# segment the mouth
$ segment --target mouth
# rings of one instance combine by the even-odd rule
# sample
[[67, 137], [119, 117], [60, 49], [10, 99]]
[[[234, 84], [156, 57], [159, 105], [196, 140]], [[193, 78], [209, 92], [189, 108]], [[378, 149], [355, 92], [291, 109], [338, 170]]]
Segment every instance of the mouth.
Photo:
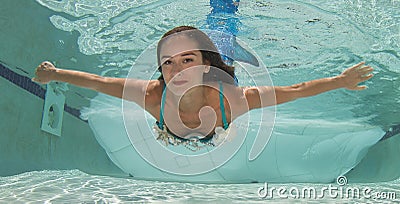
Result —
[[177, 86], [180, 86], [187, 83], [189, 81], [183, 80], [175, 80], [177, 81], [173, 81], [172, 83]]

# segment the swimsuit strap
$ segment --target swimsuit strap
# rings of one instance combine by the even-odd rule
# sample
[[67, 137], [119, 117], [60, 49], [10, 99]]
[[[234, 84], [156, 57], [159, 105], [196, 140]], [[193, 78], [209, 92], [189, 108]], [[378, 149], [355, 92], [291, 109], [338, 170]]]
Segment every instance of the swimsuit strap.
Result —
[[228, 124], [225, 112], [224, 102], [223, 89], [223, 85], [221, 81], [219, 81], [220, 93], [219, 91], [220, 105], [221, 113], [222, 117], [223, 127], [225, 130], [229, 127], [229, 124]]
[[[227, 118], [226, 118], [224, 102], [223, 89], [223, 85], [221, 81], [219, 81], [219, 85], [220, 89], [219, 93], [220, 105], [221, 113], [222, 117], [223, 127], [225, 130], [229, 127], [229, 123], [227, 122]], [[165, 102], [166, 89], [166, 85], [164, 84], [162, 96], [161, 100], [160, 115], [160, 119], [158, 123], [157, 124], [160, 129], [163, 130], [164, 120], [163, 114], [164, 110]]]
[[165, 103], [166, 88], [166, 84], [164, 82], [164, 85], [162, 95], [161, 101], [160, 114], [160, 118], [159, 122], [157, 122], [158, 127], [162, 130], [164, 129], [163, 127], [164, 119], [163, 115]]

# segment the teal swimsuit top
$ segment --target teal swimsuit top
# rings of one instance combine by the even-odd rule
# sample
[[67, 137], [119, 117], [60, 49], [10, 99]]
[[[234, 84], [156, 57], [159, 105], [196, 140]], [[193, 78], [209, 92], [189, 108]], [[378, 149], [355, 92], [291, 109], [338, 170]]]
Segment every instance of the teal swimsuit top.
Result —
[[[222, 117], [223, 127], [225, 130], [229, 127], [229, 124], [226, 117], [224, 104], [223, 91], [223, 85], [221, 81], [219, 81], [219, 93], [220, 105], [221, 113]], [[160, 113], [160, 121], [156, 123], [160, 130], [163, 130], [164, 124], [164, 115], [163, 117], [165, 103], [166, 87], [166, 85], [164, 84], [161, 102]], [[212, 138], [213, 137], [205, 137], [198, 140], [201, 142], [206, 142]], [[178, 139], [183, 140], [187, 140], [187, 139], [177, 136], [170, 132], [169, 132], [171, 135]]]

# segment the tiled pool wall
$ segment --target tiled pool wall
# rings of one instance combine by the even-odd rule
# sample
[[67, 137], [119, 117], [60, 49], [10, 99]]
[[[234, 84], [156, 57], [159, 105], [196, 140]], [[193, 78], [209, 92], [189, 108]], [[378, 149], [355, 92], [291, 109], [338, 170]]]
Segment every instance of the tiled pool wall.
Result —
[[124, 175], [121, 171], [113, 164], [97, 141], [88, 123], [79, 118], [79, 108], [86, 105], [73, 98], [75, 94], [73, 87], [66, 94], [67, 98], [63, 116], [61, 137], [40, 130], [46, 87], [35, 83], [30, 80], [34, 75], [34, 69], [41, 61], [50, 60], [64, 67], [76, 67], [78, 63], [83, 67], [92, 67], [97, 56], [87, 56], [80, 54], [76, 43], [77, 33], [69, 33], [55, 29], [49, 20], [49, 16], [53, 15], [52, 11], [40, 5], [35, 1], [24, 1], [4, 0], [1, 5], [0, 20], [0, 114], [0, 176], [14, 175], [23, 172], [36, 170], [55, 169], [78, 169], [89, 173], [107, 175]]
[[[0, 63], [0, 76], [19, 87], [38, 97], [45, 100], [45, 96], [46, 90], [36, 83], [32, 82], [30, 77], [25, 76], [21, 75], [15, 72], [10, 69], [5, 65]], [[64, 111], [74, 116], [79, 119], [80, 119], [80, 112], [78, 109], [74, 108], [71, 107], [66, 104], [64, 107]]]
[[61, 137], [45, 132], [40, 129], [45, 93], [45, 89], [39, 85], [31, 81], [29, 77], [21, 75], [8, 68], [4, 64], [0, 64], [0, 93], [1, 91], [0, 108], [1, 117], [0, 126], [0, 176], [12, 175], [28, 171], [50, 169], [79, 169], [88, 173], [108, 175], [123, 175], [123, 173], [111, 162], [103, 149], [98, 143], [93, 134], [87, 122], [79, 119], [79, 110], [66, 105], [62, 123], [62, 132]]

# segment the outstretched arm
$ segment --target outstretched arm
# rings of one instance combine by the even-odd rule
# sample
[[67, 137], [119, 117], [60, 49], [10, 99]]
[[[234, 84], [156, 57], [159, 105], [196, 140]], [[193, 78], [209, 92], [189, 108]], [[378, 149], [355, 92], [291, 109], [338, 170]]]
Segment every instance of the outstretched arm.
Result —
[[[119, 78], [104, 77], [89, 73], [78, 71], [68, 70], [56, 68], [52, 63], [48, 62], [42, 62], [36, 69], [35, 76], [32, 80], [39, 83], [45, 84], [51, 81], [58, 81], [65, 82], [81, 87], [90, 89], [116, 97], [121, 98], [133, 101], [139, 104], [139, 105], [143, 105], [144, 101], [144, 97], [148, 81], [142, 80]], [[125, 86], [129, 86], [130, 94], [123, 94], [124, 88]]]
[[[359, 86], [358, 84], [369, 79], [373, 77], [371, 73], [373, 70], [373, 68], [369, 66], [364, 66], [364, 61], [347, 69], [340, 75], [334, 77], [318, 79], [289, 86], [263, 87], [257, 87], [249, 88], [246, 92], [246, 96], [249, 103], [250, 109], [264, 107], [283, 103], [295, 100], [299, 98], [307, 97], [312, 96], [332, 90], [340, 88], [345, 88], [351, 90], [363, 90], [367, 88], [366, 86]], [[275, 92], [275, 101], [270, 98]]]

